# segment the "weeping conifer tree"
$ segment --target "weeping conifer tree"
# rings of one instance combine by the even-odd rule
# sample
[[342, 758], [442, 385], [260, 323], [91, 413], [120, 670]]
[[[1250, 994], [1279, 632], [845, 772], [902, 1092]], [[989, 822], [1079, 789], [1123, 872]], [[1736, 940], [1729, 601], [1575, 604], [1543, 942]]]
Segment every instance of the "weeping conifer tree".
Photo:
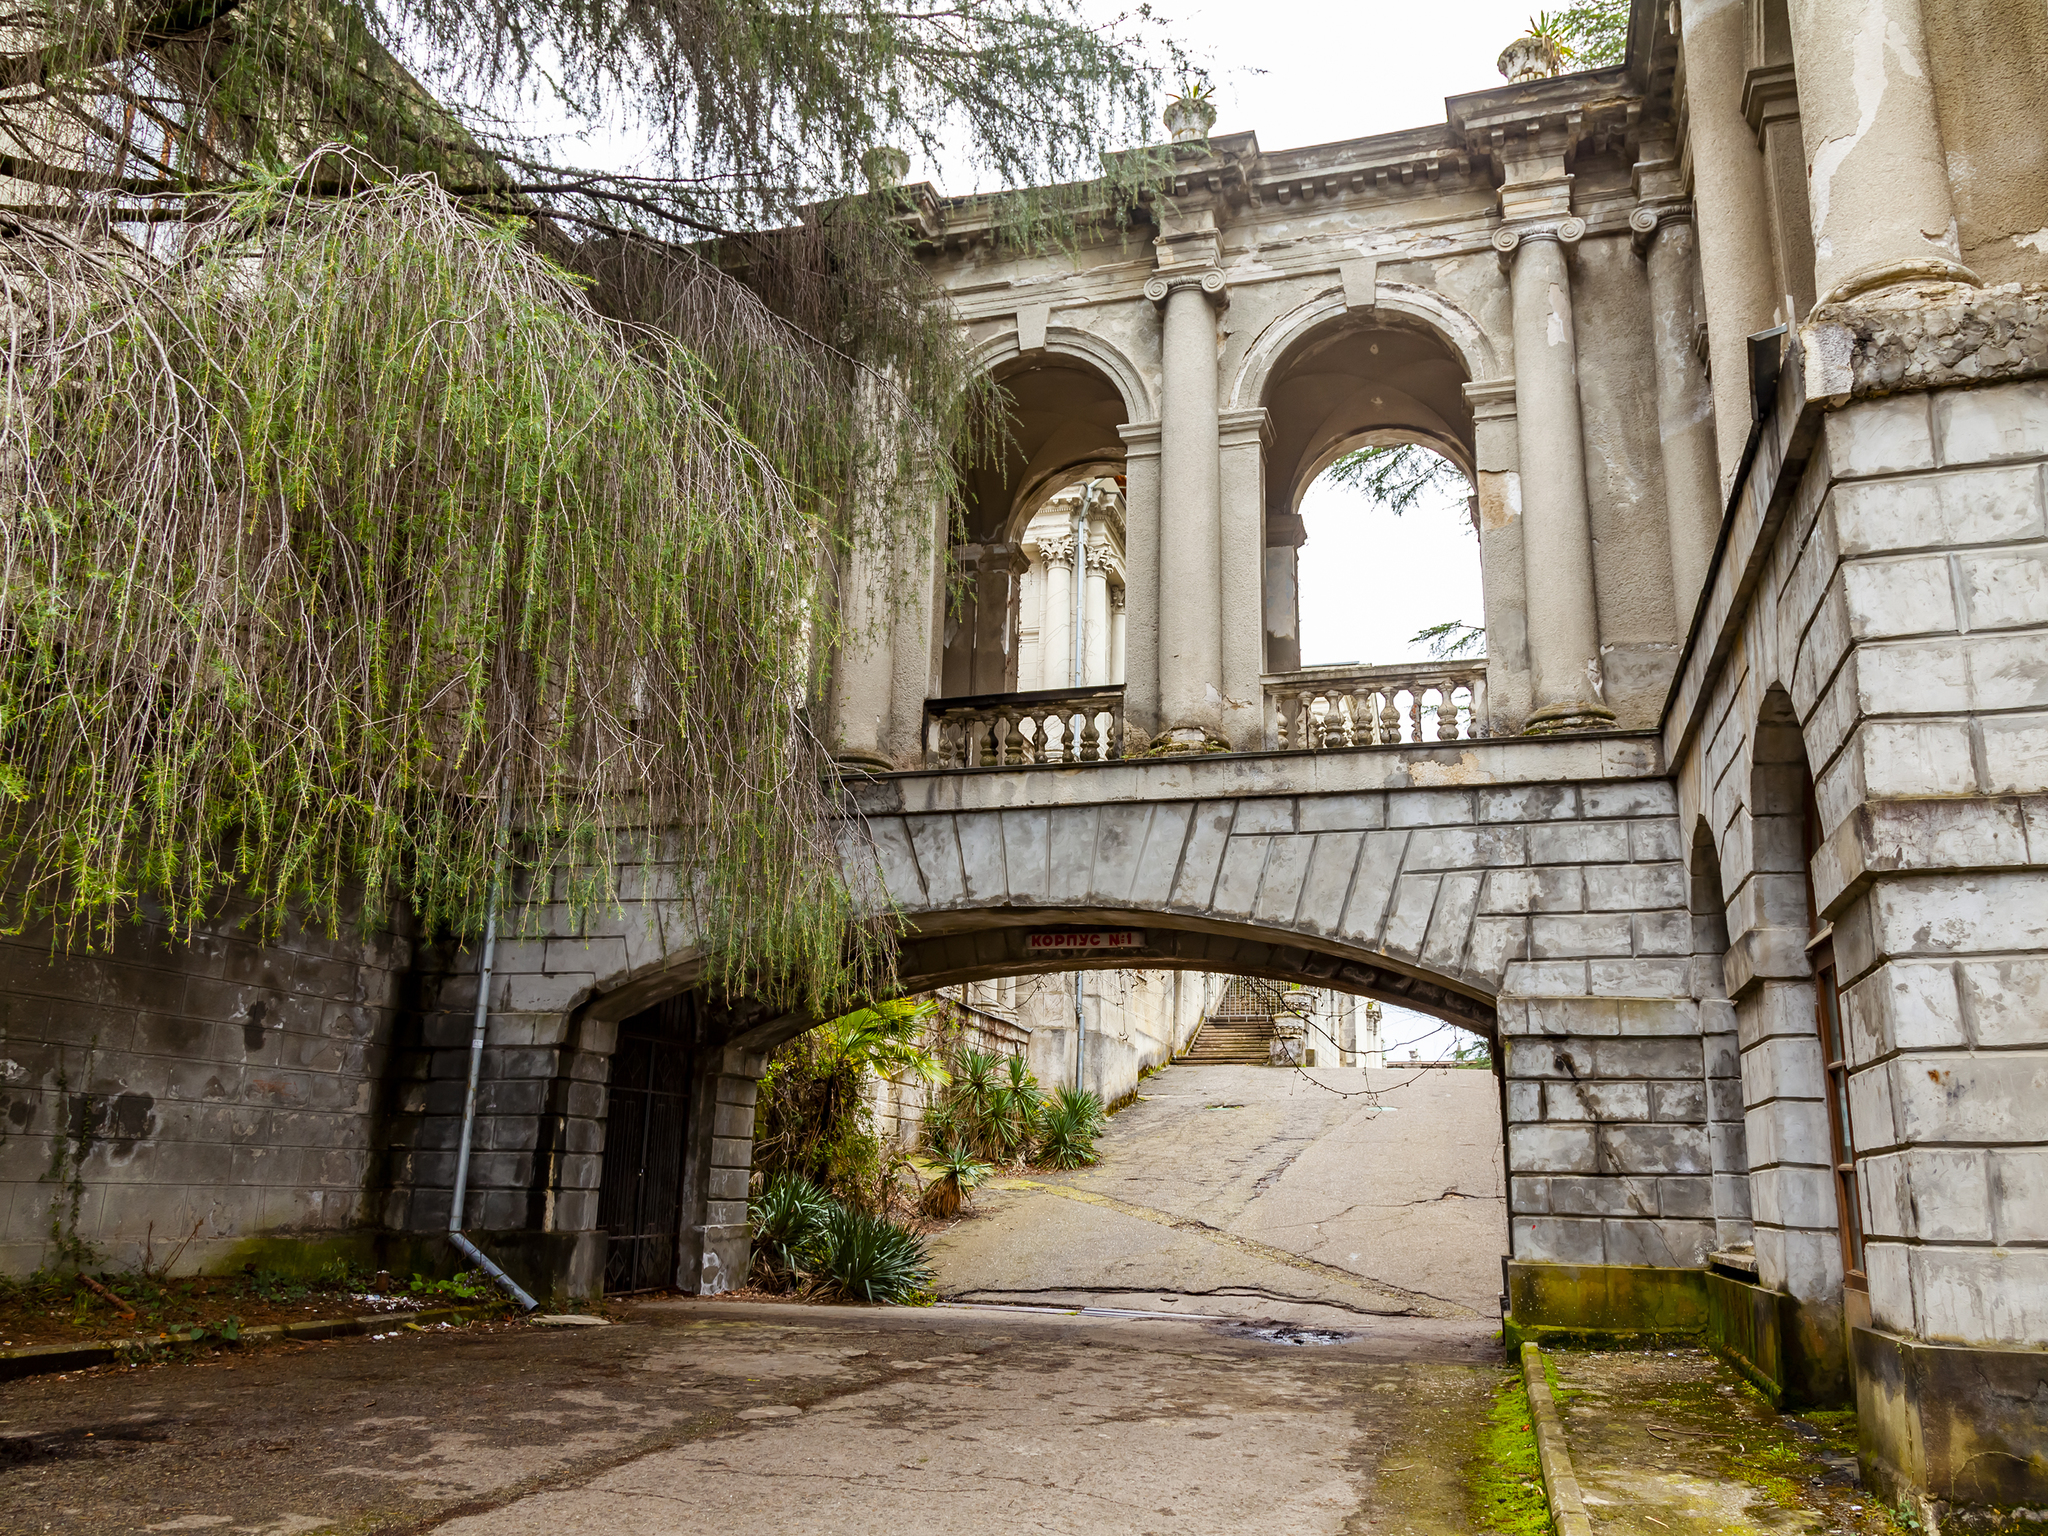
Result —
[[[887, 984], [887, 935], [841, 874], [829, 830], [830, 771], [804, 709], [839, 641], [832, 581], [854, 539], [917, 537], [988, 419], [988, 398], [915, 258], [915, 213], [901, 193], [860, 189], [859, 161], [875, 144], [952, 145], [1013, 186], [1082, 176], [1075, 202], [1116, 205], [1146, 173], [1125, 157], [1122, 188], [1095, 175], [1101, 150], [1142, 137], [1152, 83], [1132, 29], [1087, 27], [1065, 0], [817, 8], [768, 0], [415, 0], [358, 8], [298, 0], [27, 0], [0, 63], [0, 613], [0, 835], [11, 924], [48, 923], [59, 944], [103, 944], [119, 922], [154, 907], [182, 931], [231, 911], [257, 925], [379, 923], [402, 906], [434, 933], [474, 933], [505, 860], [515, 889], [605, 901], [622, 858], [675, 861], [722, 986], [831, 1013]], [[634, 173], [579, 169], [561, 146], [604, 124], [645, 147]], [[522, 137], [507, 118], [537, 99], [565, 132]]]

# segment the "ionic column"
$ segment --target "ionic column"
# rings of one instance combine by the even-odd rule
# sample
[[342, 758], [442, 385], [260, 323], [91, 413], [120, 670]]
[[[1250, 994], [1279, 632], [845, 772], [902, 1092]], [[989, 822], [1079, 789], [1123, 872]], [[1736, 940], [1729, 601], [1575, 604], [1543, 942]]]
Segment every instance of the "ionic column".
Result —
[[1046, 611], [1040, 634], [1041, 687], [1066, 689], [1071, 684], [1074, 640], [1072, 628], [1075, 545], [1071, 534], [1044, 540], [1038, 548], [1046, 573], [1045, 595]]
[[1844, 5], [1841, 0], [1793, 0], [1789, 7], [1815, 248], [1817, 307], [1886, 285], [1917, 280], [1979, 282], [1961, 262], [1955, 212], [1926, 55], [1920, 0], [1884, 0], [1883, 4]]
[[1584, 236], [1584, 220], [1571, 216], [1557, 223], [1498, 230], [1493, 242], [1509, 261], [1515, 347], [1528, 639], [1532, 666], [1533, 704], [1525, 729], [1536, 733], [1609, 727], [1615, 719], [1603, 699], [1570, 281], [1564, 246]]
[[1158, 649], [1161, 734], [1167, 744], [1198, 751], [1223, 734], [1221, 631], [1221, 553], [1216, 308], [1223, 300], [1225, 280], [1218, 268], [1172, 276], [1156, 274], [1145, 283], [1146, 297], [1163, 306]]
[[1702, 280], [1716, 417], [1723, 424], [1717, 438], [1721, 493], [1730, 490], [1745, 442], [1752, 412], [1746, 337], [1774, 326], [1777, 301], [1763, 163], [1742, 106], [1750, 46], [1750, 6], [1742, 0], [1696, 0], [1681, 7], [1681, 64], [1687, 143], [1702, 259]]
[[1694, 255], [1693, 226], [1684, 204], [1644, 205], [1634, 210], [1629, 221], [1646, 262], [1652, 313], [1652, 339], [1677, 632], [1684, 636], [1702, 592], [1720, 520], [1712, 394], [1692, 341], [1695, 322], [1692, 289]]
[[1091, 545], [1086, 554], [1082, 675], [1084, 686], [1095, 687], [1107, 682], [1111, 645], [1108, 570], [1112, 556], [1105, 532], [1102, 541]]

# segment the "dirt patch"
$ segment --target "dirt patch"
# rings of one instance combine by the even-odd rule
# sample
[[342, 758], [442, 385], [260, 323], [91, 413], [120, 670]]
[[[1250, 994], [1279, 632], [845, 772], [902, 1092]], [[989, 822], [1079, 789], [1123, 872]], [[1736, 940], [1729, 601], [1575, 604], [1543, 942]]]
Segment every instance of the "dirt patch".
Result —
[[97, 1286], [77, 1275], [0, 1282], [0, 1348], [123, 1342], [148, 1343], [197, 1329], [210, 1338], [233, 1343], [243, 1331], [260, 1326], [389, 1313], [399, 1320], [431, 1306], [500, 1307], [504, 1300], [490, 1287], [474, 1280], [398, 1282], [389, 1277], [338, 1277], [330, 1282], [287, 1278], [260, 1270], [227, 1276], [161, 1279], [135, 1274], [96, 1276]]

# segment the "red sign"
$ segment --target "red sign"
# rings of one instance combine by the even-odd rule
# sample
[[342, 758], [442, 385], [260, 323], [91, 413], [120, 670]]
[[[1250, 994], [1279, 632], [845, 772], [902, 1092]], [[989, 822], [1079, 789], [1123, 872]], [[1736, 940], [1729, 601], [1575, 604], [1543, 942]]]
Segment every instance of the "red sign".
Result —
[[1143, 948], [1145, 936], [1140, 930], [1091, 930], [1087, 931], [1036, 932], [1026, 934], [1026, 948], [1028, 953], [1089, 953]]

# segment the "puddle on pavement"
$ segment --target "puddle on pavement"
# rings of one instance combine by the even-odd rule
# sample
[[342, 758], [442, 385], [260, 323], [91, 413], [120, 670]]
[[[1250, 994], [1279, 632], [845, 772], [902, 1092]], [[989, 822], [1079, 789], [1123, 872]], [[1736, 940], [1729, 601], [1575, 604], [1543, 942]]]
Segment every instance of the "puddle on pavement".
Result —
[[1219, 1330], [1234, 1337], [1254, 1338], [1289, 1346], [1311, 1346], [1344, 1344], [1356, 1341], [1360, 1336], [1354, 1333], [1281, 1324], [1234, 1324]]

